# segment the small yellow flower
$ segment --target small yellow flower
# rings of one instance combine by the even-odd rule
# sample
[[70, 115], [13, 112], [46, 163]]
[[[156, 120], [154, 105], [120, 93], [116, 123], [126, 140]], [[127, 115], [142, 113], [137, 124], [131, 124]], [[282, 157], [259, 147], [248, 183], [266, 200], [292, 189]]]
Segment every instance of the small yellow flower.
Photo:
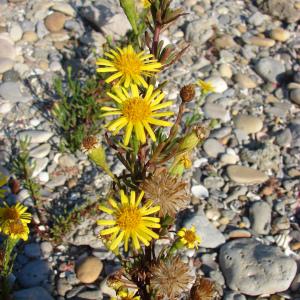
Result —
[[212, 92], [215, 92], [215, 87], [210, 83], [202, 80], [198, 80], [197, 83], [197, 85], [201, 88], [202, 92], [204, 95]]
[[197, 249], [201, 241], [200, 237], [196, 234], [194, 225], [189, 230], [183, 227], [181, 230], [179, 230], [177, 234], [180, 238], [181, 243], [185, 245], [190, 249], [196, 248]]
[[160, 210], [160, 206], [152, 206], [152, 201], [148, 201], [144, 206], [139, 207], [144, 194], [143, 190], [136, 200], [136, 191], [131, 191], [129, 199], [121, 189], [120, 194], [121, 203], [116, 202], [113, 198], [108, 199], [111, 208], [101, 205], [100, 204], [99, 209], [108, 214], [112, 215], [113, 219], [109, 219], [98, 220], [96, 224], [103, 226], [114, 226], [100, 231], [100, 236], [111, 235], [109, 239], [111, 243], [109, 247], [112, 251], [117, 248], [122, 241], [124, 241], [124, 246], [126, 253], [128, 249], [129, 238], [133, 243], [133, 247], [137, 250], [141, 248], [140, 242], [149, 247], [149, 242], [153, 239], [158, 239], [160, 236], [149, 228], [160, 228], [160, 218], [156, 217], [150, 217], [149, 215], [156, 213]]
[[140, 296], [136, 296], [135, 293], [136, 292], [132, 292], [121, 290], [123, 291], [118, 292], [117, 296], [118, 296], [117, 298], [113, 297], [112, 296], [111, 300], [139, 300], [141, 299]]
[[148, 1], [150, 0], [141, 0], [142, 3], [144, 8], [149, 8], [151, 5], [152, 4]]
[[161, 103], [165, 95], [159, 90], [154, 90], [153, 85], [150, 85], [147, 90], [145, 96], [140, 95], [139, 91], [136, 85], [131, 85], [131, 94], [124, 88], [115, 88], [113, 93], [107, 93], [116, 103], [118, 107], [117, 108], [104, 106], [100, 109], [105, 112], [101, 116], [119, 115], [118, 119], [114, 120], [106, 125], [109, 130], [116, 134], [126, 125], [126, 129], [124, 139], [124, 146], [128, 145], [133, 129], [138, 140], [143, 144], [146, 142], [146, 138], [145, 129], [153, 141], [157, 141], [154, 132], [149, 124], [160, 126], [171, 126], [172, 123], [155, 118], [158, 117], [173, 116], [173, 112], [169, 111], [165, 112], [156, 112], [158, 110], [171, 106], [173, 101], [168, 101]]
[[31, 221], [31, 214], [26, 211], [27, 207], [23, 206], [22, 204], [18, 203], [14, 206], [10, 207], [5, 203], [5, 207], [0, 209], [0, 232], [1, 232], [13, 239], [20, 239], [27, 240], [28, 238], [29, 230], [28, 225]]
[[122, 49], [118, 47], [117, 51], [112, 49], [104, 54], [108, 59], [99, 58], [96, 63], [100, 67], [96, 69], [97, 72], [102, 73], [115, 73], [106, 79], [106, 83], [110, 83], [118, 78], [118, 84], [123, 84], [127, 88], [132, 84], [141, 85], [147, 89], [148, 85], [144, 78], [145, 77], [152, 77], [155, 73], [159, 72], [162, 66], [154, 57], [152, 54], [145, 54], [144, 51], [137, 53], [135, 51], [131, 45], [130, 45]]

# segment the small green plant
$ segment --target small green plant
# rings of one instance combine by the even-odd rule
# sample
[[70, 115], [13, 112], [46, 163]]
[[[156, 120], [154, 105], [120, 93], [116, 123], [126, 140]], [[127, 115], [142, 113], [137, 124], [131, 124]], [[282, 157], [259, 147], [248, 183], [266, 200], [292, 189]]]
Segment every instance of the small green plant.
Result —
[[68, 67], [67, 72], [66, 83], [63, 82], [62, 78], [57, 78], [54, 83], [54, 88], [59, 98], [59, 101], [55, 103], [52, 111], [55, 119], [58, 130], [62, 135], [64, 139], [64, 144], [69, 151], [74, 152], [79, 149], [85, 136], [93, 135], [97, 134], [101, 130], [100, 126], [100, 106], [101, 98], [103, 95], [104, 90], [100, 80], [95, 76], [83, 82], [72, 78], [72, 71], [71, 67]]
[[65, 209], [63, 213], [57, 216], [54, 216], [53, 220], [53, 224], [50, 230], [50, 239], [57, 243], [62, 243], [66, 234], [70, 232], [74, 227], [80, 224], [84, 220], [96, 216], [98, 204], [87, 200], [84, 204], [80, 206], [76, 206], [70, 210]]
[[32, 177], [33, 172], [35, 167], [35, 165], [30, 163], [29, 152], [29, 141], [30, 140], [26, 139], [24, 140], [20, 140], [19, 147], [17, 151], [17, 153], [13, 158], [12, 162], [13, 166], [13, 171], [14, 173], [21, 182], [23, 184], [24, 188], [28, 190], [32, 199], [33, 199], [35, 203], [38, 203], [38, 200], [40, 196], [39, 192], [40, 190], [40, 186]]

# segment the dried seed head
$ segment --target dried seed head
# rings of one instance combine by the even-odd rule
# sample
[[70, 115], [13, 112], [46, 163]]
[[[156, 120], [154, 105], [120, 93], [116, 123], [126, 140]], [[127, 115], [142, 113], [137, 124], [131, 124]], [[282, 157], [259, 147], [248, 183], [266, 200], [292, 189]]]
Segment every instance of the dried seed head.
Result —
[[91, 150], [95, 149], [99, 145], [99, 141], [97, 137], [92, 135], [85, 137], [82, 142], [81, 148], [83, 152], [89, 153]]
[[214, 282], [209, 279], [200, 277], [197, 277], [196, 281], [191, 289], [190, 295], [190, 299], [195, 300], [215, 300], [219, 299], [218, 297], [218, 293], [215, 286]]
[[189, 266], [183, 263], [179, 257], [172, 257], [164, 261], [159, 261], [157, 264], [150, 268], [151, 276], [150, 282], [150, 286], [153, 290], [157, 292], [156, 296], [167, 297], [172, 300], [179, 299], [180, 295], [184, 292], [188, 290], [194, 279], [194, 278], [190, 273]]
[[181, 88], [180, 92], [180, 96], [183, 102], [188, 102], [192, 101], [195, 96], [195, 86], [194, 84], [190, 84]]
[[146, 199], [152, 200], [155, 205], [160, 205], [160, 212], [159, 212], [161, 216], [168, 215], [173, 217], [181, 210], [185, 209], [189, 202], [189, 196], [186, 190], [187, 183], [178, 177], [173, 176], [169, 173], [167, 169], [162, 168], [156, 170], [153, 175], [145, 180], [141, 185], [142, 190], [144, 190]]

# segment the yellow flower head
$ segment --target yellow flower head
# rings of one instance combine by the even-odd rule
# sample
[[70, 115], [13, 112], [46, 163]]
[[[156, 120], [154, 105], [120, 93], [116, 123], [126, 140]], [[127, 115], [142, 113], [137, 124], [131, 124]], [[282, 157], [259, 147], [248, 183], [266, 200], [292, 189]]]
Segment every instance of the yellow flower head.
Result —
[[148, 1], [150, 0], [141, 0], [142, 3], [144, 8], [149, 8], [151, 5], [152, 4]]
[[133, 243], [133, 247], [137, 250], [140, 249], [140, 242], [149, 247], [149, 242], [153, 239], [158, 239], [160, 236], [149, 228], [160, 228], [160, 218], [156, 217], [150, 217], [149, 215], [156, 213], [160, 210], [160, 206], [152, 206], [152, 201], [148, 201], [145, 205], [140, 207], [141, 201], [144, 195], [143, 190], [136, 200], [136, 191], [131, 191], [129, 199], [121, 189], [120, 194], [121, 203], [116, 202], [113, 198], [108, 199], [111, 208], [101, 205], [100, 204], [99, 209], [113, 216], [113, 218], [109, 220], [98, 220], [97, 224], [104, 226], [113, 226], [100, 232], [100, 236], [111, 235], [109, 239], [110, 241], [110, 251], [116, 249], [121, 242], [124, 241], [124, 246], [126, 253], [128, 250], [128, 243], [130, 238]]
[[197, 84], [201, 89], [203, 94], [207, 94], [211, 92], [215, 92], [215, 87], [210, 83], [202, 80], [199, 80], [198, 79]]
[[152, 77], [155, 73], [159, 72], [162, 66], [154, 57], [152, 54], [145, 54], [144, 51], [137, 53], [135, 51], [131, 45], [130, 45], [122, 49], [118, 47], [117, 51], [112, 49], [104, 54], [108, 59], [99, 58], [95, 63], [100, 66], [95, 70], [100, 73], [114, 73], [106, 79], [106, 83], [110, 83], [118, 78], [118, 84], [123, 84], [127, 88], [132, 84], [141, 85], [147, 88], [148, 86], [147, 82], [145, 81], [144, 77]]
[[139, 300], [141, 299], [140, 296], [135, 296], [135, 292], [131, 292], [122, 290], [123, 291], [119, 291], [117, 295], [119, 297], [115, 298], [116, 297], [111, 298], [111, 300]]
[[28, 239], [29, 229], [27, 224], [31, 222], [31, 213], [26, 212], [27, 208], [18, 202], [15, 206], [9, 207], [6, 203], [4, 208], [0, 208], [0, 232], [1, 232], [13, 239], [21, 239], [26, 240]]
[[153, 141], [157, 141], [154, 132], [151, 127], [150, 124], [161, 126], [171, 126], [173, 123], [157, 119], [157, 117], [173, 116], [173, 112], [168, 111], [166, 112], [157, 112], [157, 110], [165, 108], [172, 105], [172, 101], [168, 101], [161, 103], [165, 95], [159, 90], [154, 90], [153, 84], [149, 86], [145, 95], [145, 96], [140, 95], [139, 91], [136, 85], [131, 85], [131, 94], [124, 88], [115, 88], [112, 93], [107, 93], [117, 104], [118, 108], [102, 106], [101, 110], [106, 112], [101, 116], [119, 115], [118, 119], [114, 120], [106, 125], [109, 130], [116, 134], [126, 125], [126, 129], [124, 139], [124, 146], [128, 145], [133, 129], [137, 138], [142, 143], [146, 143], [146, 138], [145, 129]]
[[190, 249], [196, 248], [197, 249], [201, 241], [200, 237], [196, 234], [194, 225], [193, 227], [192, 225], [191, 229], [182, 228], [177, 234], [180, 238], [180, 241]]

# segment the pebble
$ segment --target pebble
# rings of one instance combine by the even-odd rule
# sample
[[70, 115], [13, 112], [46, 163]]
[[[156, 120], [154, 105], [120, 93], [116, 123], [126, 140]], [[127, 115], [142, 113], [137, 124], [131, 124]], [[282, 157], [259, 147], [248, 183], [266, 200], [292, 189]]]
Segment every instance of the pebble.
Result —
[[25, 255], [29, 257], [30, 258], [36, 258], [40, 257], [41, 253], [40, 245], [36, 243], [29, 243], [31, 244], [26, 244], [24, 248], [24, 251]]
[[283, 42], [287, 41], [290, 37], [290, 32], [286, 30], [285, 30], [282, 28], [276, 28], [271, 31], [270, 36], [271, 38], [277, 41]]
[[223, 145], [215, 139], [208, 139], [204, 142], [203, 147], [203, 148], [207, 155], [210, 157], [216, 158], [221, 154], [225, 152], [225, 149]]
[[227, 35], [223, 35], [225, 36], [220, 37], [215, 40], [215, 46], [219, 49], [230, 49], [236, 47], [238, 46], [232, 37], [233, 36]]
[[233, 290], [248, 295], [255, 296], [263, 294], [272, 294], [284, 291], [289, 288], [290, 285], [296, 274], [297, 268], [296, 262], [292, 259], [284, 255], [278, 247], [264, 245], [253, 239], [238, 239], [229, 242], [222, 246], [220, 252], [219, 261], [221, 270], [226, 280], [227, 285]]
[[51, 32], [58, 32], [62, 29], [63, 29], [66, 19], [66, 16], [63, 14], [59, 12], [54, 12], [45, 18], [44, 23], [45, 21], [45, 27]]
[[46, 143], [45, 143], [31, 149], [29, 153], [30, 157], [37, 158], [43, 158], [47, 156], [50, 152], [51, 148], [50, 144]]
[[75, 17], [76, 13], [74, 9], [70, 4], [61, 2], [57, 2], [50, 8], [53, 10], [64, 14], [65, 15], [72, 16], [70, 17]]
[[33, 288], [24, 289], [17, 291], [13, 293], [14, 300], [54, 300], [54, 299], [44, 288], [40, 287], [31, 287]]
[[48, 265], [45, 261], [37, 259], [37, 260], [30, 261], [30, 262], [25, 265], [17, 275], [18, 280], [20, 284], [24, 287], [31, 287], [39, 285], [46, 281], [50, 272]]
[[292, 101], [297, 104], [300, 105], [300, 88], [296, 88], [298, 89], [293, 89], [290, 94], [290, 97], [291, 101]]
[[196, 231], [201, 237], [201, 247], [210, 248], [215, 248], [225, 243], [225, 238], [223, 234], [211, 223], [205, 215], [203, 211], [199, 209], [200, 210], [196, 213], [192, 215], [187, 219], [184, 222], [184, 227], [189, 228], [194, 225], [196, 229]]
[[256, 88], [257, 85], [256, 82], [246, 75], [242, 74], [243, 73], [238, 73], [234, 78], [235, 82], [238, 83], [238, 84], [241, 88], [248, 89]]
[[263, 121], [259, 118], [255, 116], [247, 115], [238, 115], [235, 119], [234, 121], [235, 125], [236, 128], [239, 129], [248, 134], [251, 134], [256, 133], [262, 130], [263, 126]]
[[37, 41], [38, 40], [38, 36], [35, 32], [31, 31], [28, 31], [24, 33], [22, 39], [26, 42], [33, 43]]
[[22, 28], [18, 23], [14, 22], [15, 23], [12, 23], [10, 28], [9, 31], [10, 38], [15, 42], [19, 41], [22, 38], [23, 32]]
[[216, 93], [221, 93], [225, 92], [228, 88], [228, 86], [225, 80], [220, 77], [214, 76], [204, 80], [210, 83], [214, 88]]
[[0, 56], [0, 74], [5, 72], [9, 70], [13, 67], [14, 63], [14, 61], [12, 59], [8, 58], [1, 58]]
[[268, 180], [268, 176], [266, 175], [262, 172], [258, 170], [248, 167], [241, 166], [237, 165], [227, 166], [227, 173], [230, 179], [236, 183], [241, 184], [260, 184]]
[[25, 88], [21, 83], [17, 82], [5, 82], [0, 85], [0, 97], [1, 95], [4, 100], [10, 101], [14, 103], [18, 102], [22, 102], [24, 103], [29, 101], [32, 100], [32, 96], [28, 94], [28, 93], [25, 89]]
[[72, 168], [72, 167], [76, 166], [77, 161], [75, 157], [74, 156], [74, 155], [65, 154], [61, 156], [60, 156], [58, 160], [59, 165], [62, 167], [68, 168]]
[[251, 45], [253, 45], [261, 47], [268, 47], [266, 48], [273, 47], [275, 45], [275, 41], [272, 39], [257, 36], [253, 36], [248, 39], [248, 43]]
[[34, 144], [38, 144], [47, 142], [53, 135], [53, 133], [48, 131], [42, 130], [26, 130], [17, 133], [17, 139], [20, 140], [25, 140], [26, 138], [30, 140], [30, 143]]
[[271, 218], [272, 208], [268, 203], [261, 201], [257, 201], [252, 204], [249, 211], [250, 218], [252, 225], [252, 229], [256, 231], [258, 234], [262, 234], [264, 235], [269, 234], [271, 227]]
[[0, 58], [9, 58], [7, 59], [15, 60], [16, 56], [16, 51], [13, 42], [9, 39], [5, 39], [0, 37]]
[[203, 111], [206, 117], [212, 119], [219, 119], [223, 121], [224, 122], [226, 122], [230, 120], [230, 115], [228, 111], [222, 105], [208, 102], [208, 103], [205, 104], [203, 108]]
[[46, 169], [47, 166], [49, 162], [49, 159], [46, 157], [42, 158], [39, 158], [35, 159], [33, 163], [34, 169], [32, 175], [33, 178], [37, 176], [45, 169]]
[[278, 145], [284, 147], [290, 146], [292, 141], [292, 134], [290, 129], [288, 128], [285, 129], [280, 131], [276, 134], [276, 140], [275, 140]]
[[92, 291], [88, 291], [80, 292], [77, 296], [80, 298], [90, 300], [96, 300], [101, 299], [102, 295], [102, 292], [99, 290], [94, 290]]
[[47, 182], [46, 186], [51, 189], [55, 188], [56, 187], [63, 186], [65, 183], [67, 179], [67, 176], [63, 175], [57, 175], [59, 176], [55, 176], [51, 181]]
[[40, 172], [38, 176], [39, 181], [42, 181], [40, 182], [45, 183], [49, 181], [50, 177], [48, 172]]
[[209, 193], [207, 189], [207, 188], [202, 185], [194, 185], [193, 187], [192, 185], [191, 191], [192, 195], [199, 199], [208, 198], [209, 194]]
[[219, 70], [221, 76], [224, 77], [231, 79], [229, 78], [231, 78], [233, 73], [232, 72], [231, 66], [228, 64], [221, 64]]
[[229, 292], [225, 292], [224, 299], [225, 300], [247, 300], [247, 298], [243, 295], [236, 292], [231, 292], [231, 291]]
[[275, 83], [281, 80], [281, 78], [285, 72], [285, 66], [279, 61], [275, 59], [268, 57], [267, 58], [263, 58], [258, 61], [255, 65], [255, 71], [265, 80], [270, 82]]
[[79, 280], [83, 283], [92, 283], [97, 280], [103, 268], [103, 264], [102, 263], [98, 258], [92, 256], [88, 256], [90, 257], [87, 257], [81, 262], [76, 266], [76, 275]]
[[51, 243], [47, 241], [43, 241], [40, 245], [40, 249], [43, 257], [46, 258], [48, 258], [52, 252], [53, 251], [53, 247]]

